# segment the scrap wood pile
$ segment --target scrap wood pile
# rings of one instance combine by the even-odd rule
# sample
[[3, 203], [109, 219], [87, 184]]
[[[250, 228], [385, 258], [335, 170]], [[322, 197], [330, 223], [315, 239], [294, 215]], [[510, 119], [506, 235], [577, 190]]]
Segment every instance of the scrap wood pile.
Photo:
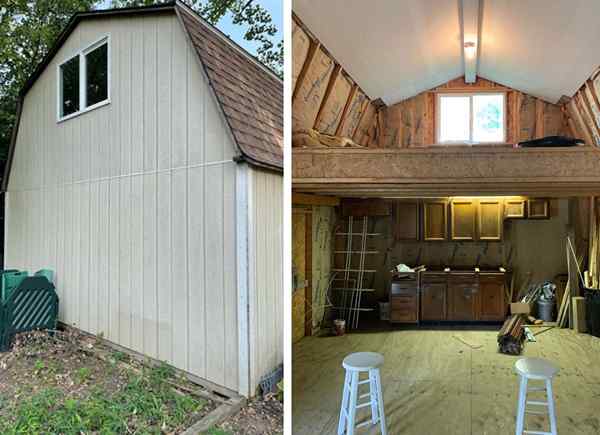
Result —
[[566, 252], [568, 271], [568, 278], [560, 305], [558, 309], [557, 326], [563, 328], [572, 326], [572, 317], [571, 302], [572, 298], [580, 295], [580, 284], [583, 280], [583, 277], [581, 273], [581, 266], [583, 262], [583, 255], [576, 255], [574, 247], [569, 236], [567, 237]]
[[517, 355], [521, 354], [525, 337], [524, 324], [524, 319], [522, 315], [518, 314], [515, 314], [506, 319], [498, 334], [498, 338], [497, 339], [499, 347], [499, 352], [512, 355]]

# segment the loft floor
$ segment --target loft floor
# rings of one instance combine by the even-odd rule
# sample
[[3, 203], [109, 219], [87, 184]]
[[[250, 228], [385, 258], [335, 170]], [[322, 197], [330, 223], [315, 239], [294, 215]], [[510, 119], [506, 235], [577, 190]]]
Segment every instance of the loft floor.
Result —
[[[373, 351], [382, 353], [386, 359], [381, 373], [389, 434], [472, 435], [514, 433], [518, 380], [512, 366], [518, 358], [497, 353], [496, 330], [398, 330], [394, 331], [353, 333], [342, 337], [306, 337], [293, 346], [293, 434], [331, 434], [336, 432], [343, 379], [342, 359], [349, 353], [360, 351]], [[554, 382], [559, 434], [600, 434], [600, 416], [597, 411], [600, 397], [600, 339], [568, 330], [537, 328], [534, 332], [538, 334], [536, 343], [526, 343], [523, 356], [535, 356], [550, 359], [562, 368]], [[547, 430], [547, 418], [538, 416], [527, 416], [528, 430]], [[460, 341], [457, 337], [472, 345], [483, 346], [474, 349]], [[361, 434], [377, 434], [377, 430], [366, 431], [362, 429]]]

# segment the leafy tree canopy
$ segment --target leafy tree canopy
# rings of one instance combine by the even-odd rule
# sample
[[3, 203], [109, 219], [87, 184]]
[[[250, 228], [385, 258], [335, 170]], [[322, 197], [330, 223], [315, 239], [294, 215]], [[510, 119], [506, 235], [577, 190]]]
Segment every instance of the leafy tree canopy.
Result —
[[[5, 162], [16, 113], [16, 104], [19, 91], [49, 50], [60, 33], [74, 13], [92, 9], [107, 2], [98, 0], [2, 0], [0, 4], [0, 167]], [[254, 0], [190, 0], [186, 2], [214, 25], [227, 14], [231, 14], [233, 23], [246, 27], [245, 40], [258, 42], [259, 46], [257, 50], [258, 59], [281, 76], [283, 63], [283, 42], [273, 42], [277, 30], [268, 11]], [[112, 0], [111, 7], [141, 6], [165, 2], [160, 0]]]

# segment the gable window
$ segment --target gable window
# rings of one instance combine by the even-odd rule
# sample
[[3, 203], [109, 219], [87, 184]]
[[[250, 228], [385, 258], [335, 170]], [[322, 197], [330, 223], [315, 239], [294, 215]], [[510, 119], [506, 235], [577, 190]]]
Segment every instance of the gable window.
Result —
[[439, 93], [437, 97], [437, 117], [436, 121], [437, 129], [437, 143], [443, 144], [462, 143], [500, 143], [506, 141], [505, 93], [463, 93], [443, 94]]
[[86, 48], [59, 65], [58, 72], [58, 121], [61, 121], [109, 103], [109, 42], [107, 37]]

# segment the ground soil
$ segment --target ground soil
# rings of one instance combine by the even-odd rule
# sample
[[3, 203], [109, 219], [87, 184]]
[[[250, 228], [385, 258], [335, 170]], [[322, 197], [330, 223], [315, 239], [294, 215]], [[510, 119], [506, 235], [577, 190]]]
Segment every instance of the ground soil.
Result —
[[231, 417], [218, 427], [225, 433], [231, 433], [248, 435], [279, 434], [283, 434], [283, 404], [273, 395], [267, 395], [266, 397], [253, 400], [248, 402], [247, 406], [235, 415]]

